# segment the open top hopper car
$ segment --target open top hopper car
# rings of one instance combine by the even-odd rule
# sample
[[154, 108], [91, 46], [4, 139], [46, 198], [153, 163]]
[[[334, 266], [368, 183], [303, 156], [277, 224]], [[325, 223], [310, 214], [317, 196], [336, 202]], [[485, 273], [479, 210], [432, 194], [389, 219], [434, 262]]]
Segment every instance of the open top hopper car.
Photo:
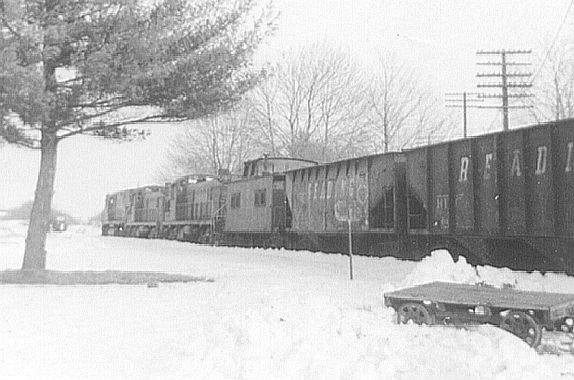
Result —
[[542, 342], [544, 335], [560, 335], [569, 347], [562, 347], [563, 351], [574, 352], [574, 329], [574, 294], [566, 294], [525, 291], [508, 288], [496, 288], [485, 285], [471, 285], [440, 282], [433, 282], [384, 294], [385, 305], [392, 307], [397, 311], [397, 323], [406, 323], [411, 321], [417, 324], [440, 325], [466, 325], [489, 324], [501, 327], [522, 339], [536, 349]]

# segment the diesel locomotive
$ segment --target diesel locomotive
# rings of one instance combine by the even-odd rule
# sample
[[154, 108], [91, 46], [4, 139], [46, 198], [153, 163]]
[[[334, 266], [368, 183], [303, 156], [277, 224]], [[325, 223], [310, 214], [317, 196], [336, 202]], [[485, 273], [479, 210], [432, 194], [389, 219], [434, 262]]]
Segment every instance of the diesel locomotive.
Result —
[[161, 186], [149, 186], [121, 191], [107, 196], [102, 226], [103, 235], [175, 239], [201, 243], [242, 246], [278, 247], [346, 253], [348, 220], [350, 219], [354, 238], [353, 252], [370, 255], [420, 259], [435, 249], [446, 248], [454, 256], [463, 255], [472, 263], [508, 267], [521, 270], [561, 271], [574, 274], [574, 120], [569, 119], [415, 148], [398, 152], [371, 155], [322, 164], [307, 160], [279, 157], [263, 157], [245, 163], [243, 174], [239, 179], [223, 172], [218, 175], [191, 175]]

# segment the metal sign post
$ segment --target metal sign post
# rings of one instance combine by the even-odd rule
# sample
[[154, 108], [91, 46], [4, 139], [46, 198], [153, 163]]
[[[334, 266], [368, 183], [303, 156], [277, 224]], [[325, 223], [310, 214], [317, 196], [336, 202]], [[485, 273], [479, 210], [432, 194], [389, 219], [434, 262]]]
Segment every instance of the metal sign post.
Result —
[[352, 221], [360, 221], [362, 218], [362, 212], [361, 204], [356, 201], [340, 201], [335, 204], [335, 216], [337, 220], [342, 221], [346, 221], [348, 226], [349, 257], [349, 263], [350, 279], [353, 280], [353, 254], [352, 231]]
[[348, 232], [349, 252], [349, 262], [350, 276], [350, 280], [353, 280], [353, 262], [352, 241], [352, 224], [351, 217], [350, 212], [351, 214], [351, 209], [349, 208], [348, 228]]

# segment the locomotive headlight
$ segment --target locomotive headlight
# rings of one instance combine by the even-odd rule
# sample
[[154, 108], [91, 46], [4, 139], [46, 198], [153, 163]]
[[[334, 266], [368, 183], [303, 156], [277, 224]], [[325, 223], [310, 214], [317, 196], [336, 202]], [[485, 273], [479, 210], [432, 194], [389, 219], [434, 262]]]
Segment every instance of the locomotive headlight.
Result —
[[566, 318], [565, 320], [565, 324], [571, 327], [574, 325], [574, 319], [572, 318]]

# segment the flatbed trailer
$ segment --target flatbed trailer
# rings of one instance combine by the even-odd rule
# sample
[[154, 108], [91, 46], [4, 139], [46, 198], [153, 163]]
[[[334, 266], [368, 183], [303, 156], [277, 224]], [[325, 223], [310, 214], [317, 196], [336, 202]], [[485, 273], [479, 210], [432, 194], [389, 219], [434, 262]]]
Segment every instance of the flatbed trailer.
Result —
[[406, 323], [410, 321], [417, 324], [463, 326], [467, 325], [488, 324], [498, 326], [514, 334], [534, 348], [540, 346], [544, 335], [566, 337], [561, 342], [570, 342], [571, 346], [564, 350], [574, 351], [574, 294], [570, 294], [524, 291], [511, 288], [498, 288], [482, 284], [473, 285], [442, 282], [433, 282], [391, 292], [384, 295], [385, 305], [395, 308], [398, 323]]

